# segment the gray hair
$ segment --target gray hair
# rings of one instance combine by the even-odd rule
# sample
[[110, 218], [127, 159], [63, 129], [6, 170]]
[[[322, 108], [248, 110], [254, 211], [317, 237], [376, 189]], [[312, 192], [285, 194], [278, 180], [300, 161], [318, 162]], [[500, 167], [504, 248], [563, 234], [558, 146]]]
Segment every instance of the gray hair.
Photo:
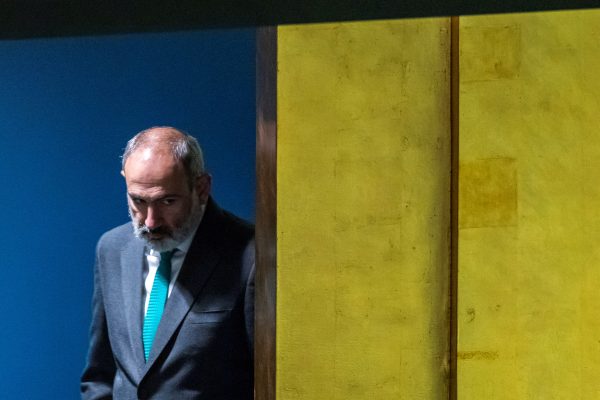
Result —
[[157, 144], [167, 144], [175, 161], [180, 162], [184, 168], [191, 186], [192, 186], [196, 178], [200, 176], [204, 173], [204, 160], [202, 150], [197, 140], [186, 132], [170, 127], [153, 127], [140, 132], [128, 141], [122, 156], [122, 167], [124, 171], [126, 160], [138, 149], [148, 147]]

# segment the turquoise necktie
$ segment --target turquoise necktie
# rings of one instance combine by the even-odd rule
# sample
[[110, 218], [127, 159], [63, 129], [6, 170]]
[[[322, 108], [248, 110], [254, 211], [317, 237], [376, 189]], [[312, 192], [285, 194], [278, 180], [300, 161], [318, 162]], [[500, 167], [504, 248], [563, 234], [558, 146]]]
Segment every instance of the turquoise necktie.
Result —
[[156, 272], [152, 287], [147, 311], [144, 320], [142, 336], [144, 349], [145, 360], [148, 360], [150, 352], [156, 333], [159, 324], [161, 319], [167, 298], [171, 272], [171, 259], [175, 250], [160, 253], [161, 256], [159, 266]]

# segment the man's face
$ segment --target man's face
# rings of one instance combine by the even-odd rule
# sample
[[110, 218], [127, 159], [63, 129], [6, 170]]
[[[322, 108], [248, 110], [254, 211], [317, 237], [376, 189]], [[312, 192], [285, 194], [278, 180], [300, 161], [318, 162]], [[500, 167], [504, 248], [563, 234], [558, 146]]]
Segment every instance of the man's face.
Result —
[[158, 251], [166, 251], [174, 248], [189, 235], [199, 221], [210, 190], [210, 178], [206, 175], [199, 178], [191, 189], [186, 174], [181, 164], [175, 162], [170, 154], [166, 151], [155, 148], [146, 148], [135, 151], [127, 160], [123, 172], [126, 181], [129, 210], [136, 235], [146, 241], [150, 247]]

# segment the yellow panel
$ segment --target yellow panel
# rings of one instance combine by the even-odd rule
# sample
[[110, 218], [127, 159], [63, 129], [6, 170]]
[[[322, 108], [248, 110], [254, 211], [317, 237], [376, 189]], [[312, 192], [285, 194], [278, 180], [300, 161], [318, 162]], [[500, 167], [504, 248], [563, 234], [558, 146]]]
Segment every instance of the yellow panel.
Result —
[[600, 78], [600, 10], [469, 17], [460, 19], [460, 111], [459, 307], [458, 399], [600, 399], [600, 245]]
[[278, 191], [277, 399], [346, 399], [440, 399], [447, 395], [447, 337], [449, 249], [449, 19], [426, 19], [418, 20], [289, 26], [278, 28]]

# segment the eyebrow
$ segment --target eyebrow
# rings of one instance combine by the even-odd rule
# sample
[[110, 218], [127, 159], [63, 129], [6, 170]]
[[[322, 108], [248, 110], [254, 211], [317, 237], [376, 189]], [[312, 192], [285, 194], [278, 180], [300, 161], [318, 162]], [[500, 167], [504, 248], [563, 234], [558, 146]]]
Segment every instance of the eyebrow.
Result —
[[127, 194], [129, 198], [134, 199], [138, 199], [143, 200], [147, 202], [151, 202], [160, 201], [169, 198], [181, 198], [182, 196], [178, 194], [170, 194], [162, 195], [156, 198], [148, 197], [140, 195], [130, 192], [127, 193]]

